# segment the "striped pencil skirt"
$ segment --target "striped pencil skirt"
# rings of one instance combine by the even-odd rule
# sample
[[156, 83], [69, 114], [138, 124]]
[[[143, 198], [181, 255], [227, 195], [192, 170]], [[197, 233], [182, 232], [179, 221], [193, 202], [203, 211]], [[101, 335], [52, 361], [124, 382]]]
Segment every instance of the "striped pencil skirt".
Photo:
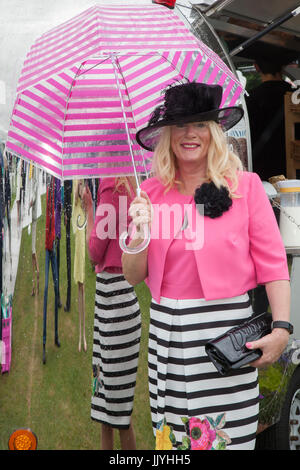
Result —
[[96, 284], [94, 330], [92, 364], [93, 368], [92, 382], [91, 419], [119, 429], [127, 429], [130, 424], [130, 419], [132, 414], [140, 345], [141, 327], [141, 316], [138, 301], [133, 288], [125, 279], [122, 274], [112, 274], [107, 272], [97, 273]]
[[219, 335], [248, 318], [253, 311], [247, 294], [232, 298], [214, 301], [198, 300], [181, 300], [162, 298], [159, 304], [152, 300], [150, 312], [149, 347], [148, 361], [150, 402], [153, 430], [156, 437], [156, 450], [224, 450], [254, 450], [259, 408], [258, 400], [259, 394], [257, 371], [254, 367], [246, 366], [225, 377], [220, 375], [205, 353], [204, 344], [209, 340]]

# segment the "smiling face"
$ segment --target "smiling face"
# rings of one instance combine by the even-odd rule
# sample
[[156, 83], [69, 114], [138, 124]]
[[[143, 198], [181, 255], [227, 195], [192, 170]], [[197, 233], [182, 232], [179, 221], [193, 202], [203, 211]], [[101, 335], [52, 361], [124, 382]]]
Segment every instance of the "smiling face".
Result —
[[176, 157], [177, 161], [179, 167], [183, 165], [187, 166], [206, 167], [208, 150], [211, 142], [211, 135], [208, 123], [201, 122], [199, 123], [190, 123], [173, 126], [171, 126], [171, 147]]

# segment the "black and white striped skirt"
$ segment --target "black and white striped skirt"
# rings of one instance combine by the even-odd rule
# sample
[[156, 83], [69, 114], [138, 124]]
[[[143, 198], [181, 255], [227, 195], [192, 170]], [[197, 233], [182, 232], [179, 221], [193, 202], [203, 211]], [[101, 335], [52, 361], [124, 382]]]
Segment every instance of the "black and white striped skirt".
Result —
[[185, 449], [206, 450], [210, 449], [249, 450], [254, 448], [259, 408], [258, 400], [259, 394], [257, 370], [247, 365], [226, 377], [220, 375], [205, 353], [204, 345], [206, 341], [220, 335], [250, 316], [252, 312], [248, 294], [237, 297], [215, 301], [197, 300], [179, 300], [162, 298], [160, 304], [152, 300], [150, 315], [149, 346], [149, 386], [152, 421], [157, 450]]
[[141, 316], [138, 301], [133, 288], [125, 279], [122, 274], [114, 274], [104, 272], [97, 274], [96, 283], [94, 330], [92, 366], [93, 365], [91, 410], [92, 419], [119, 429], [127, 429], [130, 424], [130, 418], [132, 413], [139, 354], [141, 330]]

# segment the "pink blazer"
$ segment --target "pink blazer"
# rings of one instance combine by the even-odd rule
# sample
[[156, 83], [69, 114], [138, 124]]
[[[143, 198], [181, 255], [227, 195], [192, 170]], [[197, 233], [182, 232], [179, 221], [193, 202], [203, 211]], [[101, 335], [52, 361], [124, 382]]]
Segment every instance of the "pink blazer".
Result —
[[[203, 243], [196, 243], [194, 252], [204, 295], [206, 300], [213, 300], [241, 295], [260, 284], [276, 280], [289, 280], [289, 274], [286, 254], [276, 219], [272, 208], [260, 179], [257, 174], [248, 172], [239, 172], [239, 185], [236, 193], [243, 197], [234, 200], [231, 208], [216, 219], [200, 216], [193, 200], [191, 209], [193, 217], [202, 217], [203, 229]], [[157, 178], [150, 178], [142, 183], [141, 187], [148, 195], [154, 207], [153, 221], [151, 227], [152, 238], [148, 250], [148, 275], [146, 282], [154, 299], [159, 303], [167, 252], [174, 235], [182, 228], [184, 213], [181, 218], [176, 218], [173, 230], [170, 237], [162, 236], [161, 218], [159, 208], [161, 204], [172, 206], [182, 200], [182, 195], [175, 189], [166, 192], [164, 187]]]
[[[130, 204], [134, 193], [129, 197], [126, 190], [123, 186], [117, 191], [115, 191], [115, 178], [103, 178], [101, 180], [98, 192], [96, 216], [93, 229], [90, 236], [89, 245], [89, 254], [92, 261], [96, 264], [95, 270], [96, 274], [105, 270], [112, 272], [122, 272], [122, 260], [121, 262], [122, 252], [119, 243], [119, 234], [128, 230], [128, 224], [132, 221], [127, 215]], [[120, 196], [123, 196], [123, 204], [120, 204]], [[120, 209], [124, 210], [121, 215]]]

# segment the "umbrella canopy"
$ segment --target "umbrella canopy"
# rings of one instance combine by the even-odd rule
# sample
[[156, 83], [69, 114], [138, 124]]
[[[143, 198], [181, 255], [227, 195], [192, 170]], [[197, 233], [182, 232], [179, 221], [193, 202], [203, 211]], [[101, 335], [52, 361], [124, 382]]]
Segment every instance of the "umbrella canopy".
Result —
[[173, 10], [157, 5], [132, 6], [123, 5], [109, 7], [97, 5], [46, 33], [34, 43], [26, 58], [18, 84], [17, 93], [6, 144], [8, 151], [35, 164], [60, 180], [125, 175], [131, 175], [135, 172], [148, 174], [151, 164], [151, 153], [142, 149], [135, 140], [135, 133], [147, 123], [154, 108], [158, 104], [162, 92], [168, 84], [185, 77], [195, 81], [222, 85], [224, 91], [221, 106], [231, 106], [235, 104], [243, 90], [236, 77], [213, 51], [195, 37]]

